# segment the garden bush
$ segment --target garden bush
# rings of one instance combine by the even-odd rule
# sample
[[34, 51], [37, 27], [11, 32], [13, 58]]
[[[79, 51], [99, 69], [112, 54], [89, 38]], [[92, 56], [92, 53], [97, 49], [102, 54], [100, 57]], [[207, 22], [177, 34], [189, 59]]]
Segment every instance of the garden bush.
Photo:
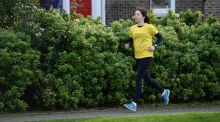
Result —
[[[0, 95], [0, 111], [19, 111], [28, 109], [45, 109], [49, 110], [60, 109], [75, 109], [79, 107], [90, 107], [120, 105], [128, 101], [134, 93], [135, 75], [135, 60], [133, 55], [133, 49], [124, 50], [124, 44], [128, 38], [128, 33], [130, 26], [134, 24], [132, 20], [122, 20], [115, 21], [109, 26], [102, 24], [100, 18], [94, 20], [90, 17], [84, 17], [76, 14], [70, 15], [63, 13], [59, 14], [51, 10], [46, 11], [32, 4], [17, 6], [16, 19], [10, 21], [10, 24], [5, 23], [0, 32], [1, 48], [0, 58], [1, 62], [0, 77], [1, 84]], [[202, 23], [200, 13], [187, 10], [178, 17], [170, 10], [168, 15], [158, 20], [151, 11], [148, 15], [153, 18], [152, 22], [158, 29], [165, 39], [160, 46], [156, 49], [154, 61], [151, 71], [152, 77], [157, 79], [166, 88], [171, 89], [171, 102], [183, 102], [207, 100], [219, 100], [220, 96], [219, 71], [220, 59], [219, 43], [220, 35], [220, 25], [217, 18], [210, 17]], [[151, 103], [161, 99], [161, 95], [156, 91], [146, 84], [144, 88], [143, 102]]]
[[18, 33], [11, 30], [0, 29], [0, 85], [0, 111], [21, 111], [25, 110], [28, 106], [25, 100], [20, 99], [23, 97], [26, 87], [31, 84], [33, 79], [34, 79], [34, 72], [37, 72], [37, 67], [39, 64], [39, 53], [31, 48], [30, 47], [30, 37], [20, 32]]

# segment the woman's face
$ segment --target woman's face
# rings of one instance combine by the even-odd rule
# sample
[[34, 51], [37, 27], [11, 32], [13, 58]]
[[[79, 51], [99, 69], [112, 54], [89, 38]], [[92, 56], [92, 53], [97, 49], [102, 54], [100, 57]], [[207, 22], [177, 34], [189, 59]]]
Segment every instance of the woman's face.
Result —
[[137, 10], [135, 12], [134, 19], [135, 17], [135, 22], [138, 23], [142, 22], [143, 21], [144, 22], [145, 17], [142, 16], [141, 11]]

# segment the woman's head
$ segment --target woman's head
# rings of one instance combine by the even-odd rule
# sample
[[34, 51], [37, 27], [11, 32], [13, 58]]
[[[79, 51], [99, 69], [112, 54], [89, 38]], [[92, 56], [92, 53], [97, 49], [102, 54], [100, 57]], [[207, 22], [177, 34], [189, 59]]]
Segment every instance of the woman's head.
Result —
[[149, 21], [149, 17], [147, 16], [147, 12], [144, 8], [138, 7], [137, 9], [136, 7], [134, 18], [135, 18], [135, 22], [137, 23], [141, 23], [140, 22], [144, 21], [144, 23], [151, 23]]

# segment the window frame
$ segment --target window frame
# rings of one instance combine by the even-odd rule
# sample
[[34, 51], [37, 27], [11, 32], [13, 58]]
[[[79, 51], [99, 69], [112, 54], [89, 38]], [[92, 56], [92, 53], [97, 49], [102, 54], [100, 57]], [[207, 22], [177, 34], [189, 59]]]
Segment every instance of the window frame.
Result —
[[175, 13], [176, 0], [170, 0], [171, 6], [170, 4], [170, 8], [153, 8], [152, 5], [152, 0], [150, 0], [150, 7], [157, 16], [157, 17], [161, 17], [165, 16], [168, 12], [168, 10], [173, 10]]

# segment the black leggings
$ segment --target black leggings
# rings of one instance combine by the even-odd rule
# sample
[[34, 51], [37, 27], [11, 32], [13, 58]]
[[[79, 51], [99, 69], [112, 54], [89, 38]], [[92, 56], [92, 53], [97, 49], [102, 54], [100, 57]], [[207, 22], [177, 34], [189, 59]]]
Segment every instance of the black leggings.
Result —
[[139, 98], [142, 92], [142, 79], [144, 79], [144, 81], [148, 84], [152, 86], [156, 89], [161, 93], [163, 93], [164, 89], [159, 83], [159, 82], [152, 78], [151, 78], [150, 74], [149, 70], [150, 72], [150, 68], [152, 61], [153, 63], [153, 59], [152, 57], [148, 57], [146, 58], [136, 59], [137, 73], [136, 77], [136, 81], [135, 96], [133, 97], [133, 101], [136, 102]]

